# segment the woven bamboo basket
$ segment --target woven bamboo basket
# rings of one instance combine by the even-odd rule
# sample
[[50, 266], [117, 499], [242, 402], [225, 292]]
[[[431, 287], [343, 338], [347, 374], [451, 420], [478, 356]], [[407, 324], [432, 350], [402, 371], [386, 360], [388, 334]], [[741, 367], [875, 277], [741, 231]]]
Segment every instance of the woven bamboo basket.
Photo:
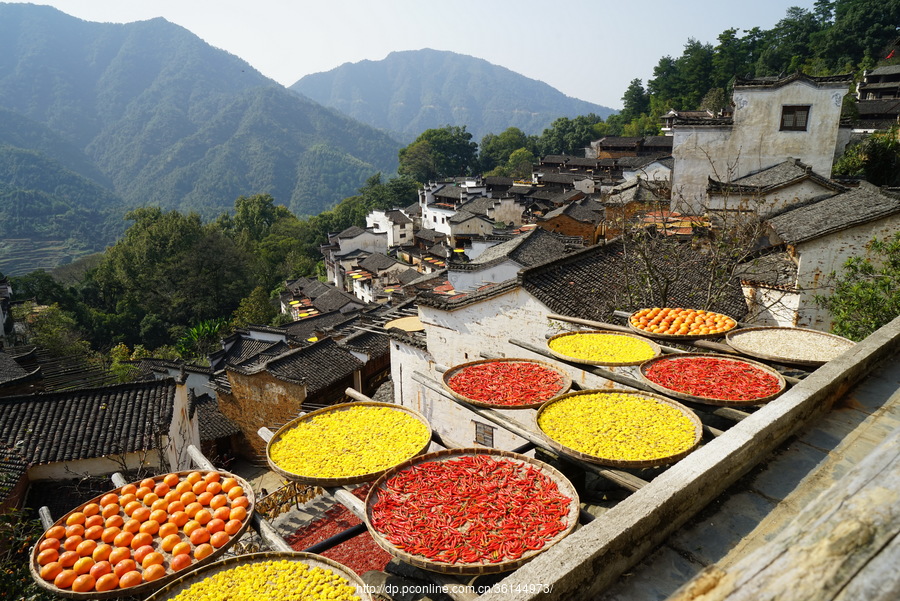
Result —
[[[372, 485], [366, 500], [366, 524], [374, 540], [389, 553], [407, 563], [420, 568], [440, 573], [473, 575], [501, 573], [518, 568], [557, 543], [574, 530], [577, 523], [580, 510], [578, 495], [574, 487], [558, 470], [538, 460], [519, 454], [492, 448], [468, 448], [443, 450], [414, 458], [387, 471]], [[542, 548], [527, 551], [518, 559], [492, 563], [474, 563], [458, 562], [450, 563], [432, 560], [423, 555], [410, 553], [398, 548], [373, 526], [371, 521], [373, 506], [378, 500], [380, 491], [384, 488], [391, 477], [404, 470], [426, 462], [443, 461], [474, 455], [505, 458], [521, 464], [525, 468], [529, 466], [536, 468], [555, 483], [560, 492], [571, 499], [565, 529], [548, 540]]]
[[[75, 599], [106, 599], [124, 596], [142, 596], [157, 590], [180, 576], [181, 572], [172, 572], [169, 566], [173, 556], [161, 549], [159, 535], [154, 535], [153, 549], [163, 554], [168, 573], [160, 579], [124, 589], [119, 588], [103, 592], [74, 592], [69, 589], [62, 589], [49, 582], [42, 579], [40, 575], [40, 567], [37, 563], [38, 546], [46, 538], [43, 534], [32, 550], [29, 566], [32, 577], [39, 586], [60, 596]], [[181, 480], [194, 471], [204, 475], [214, 471], [219, 473], [222, 479], [230, 477], [235, 479], [243, 489], [249, 501], [246, 518], [238, 531], [229, 538], [228, 542], [203, 559], [192, 563], [189, 569], [193, 570], [213, 562], [224, 554], [246, 531], [250, 524], [255, 506], [255, 496], [251, 486], [246, 480], [228, 472], [217, 470], [189, 470], [176, 472]], [[122, 486], [106, 492], [78, 506], [57, 520], [53, 526], [64, 525], [71, 514], [81, 511], [89, 503], [98, 503], [105, 494], [121, 492]], [[165, 475], [153, 477], [155, 482], [161, 482]], [[125, 520], [129, 519], [120, 508], [120, 514]], [[137, 485], [140, 481], [131, 483]]]
[[[601, 390], [589, 390], [574, 392], [564, 395], [545, 405], [535, 414], [535, 423], [539, 431], [544, 435], [551, 447], [568, 456], [590, 463], [613, 467], [634, 468], [656, 467], [671, 464], [684, 457], [696, 449], [702, 438], [702, 424], [697, 416], [690, 409], [675, 401], [665, 397], [651, 393], [617, 389], [605, 389]], [[554, 404], [564, 402], [568, 399], [579, 396], [596, 394], [625, 394], [646, 400], [646, 402], [663, 404], [675, 408], [694, 425], [694, 437], [692, 446], [680, 452], [668, 456], [645, 460], [626, 460], [592, 455], [569, 447], [557, 441], [540, 427], [540, 419], [543, 413]]]
[[[373, 481], [392, 466], [388, 466], [376, 471], [351, 475], [344, 477], [324, 477], [292, 472], [277, 464], [271, 457], [271, 449], [287, 432], [303, 424], [311, 422], [319, 416], [330, 414], [337, 414], [352, 408], [365, 407], [381, 407], [404, 413], [414, 418], [423, 424], [429, 430], [429, 436], [423, 445], [412, 457], [425, 452], [430, 445], [431, 427], [427, 419], [420, 413], [410, 408], [389, 403], [369, 402], [353, 402], [336, 405], [310, 412], [282, 426], [267, 444], [266, 453], [268, 463], [272, 470], [286, 478], [308, 484], [326, 487], [334, 487]], [[363, 440], [358, 444], [364, 444]]]
[[312, 568], [316, 567], [328, 569], [347, 580], [350, 585], [356, 587], [356, 593], [362, 601], [371, 601], [372, 597], [367, 590], [362, 579], [350, 569], [342, 564], [322, 556], [303, 552], [288, 553], [282, 552], [262, 552], [227, 558], [194, 570], [181, 576], [149, 597], [145, 601], [170, 601], [194, 585], [219, 573], [241, 566], [275, 560], [285, 560], [304, 563]]
[[[685, 353], [663, 356], [647, 361], [640, 366], [639, 373], [640, 379], [654, 389], [664, 395], [682, 400], [691, 401], [704, 404], [722, 406], [753, 406], [767, 403], [781, 395], [786, 388], [787, 383], [782, 375], [768, 366], [752, 360], [725, 355], [700, 353]], [[735, 400], [698, 396], [672, 389], [667, 387], [648, 378], [646, 372], [655, 364], [666, 361], [675, 361], [693, 358], [693, 357], [712, 358], [753, 366], [776, 378], [779, 384], [778, 391], [767, 396], [744, 400]]]
[[[442, 383], [446, 391], [456, 398], [475, 406], [497, 409], [530, 409], [537, 408], [549, 400], [567, 392], [571, 386], [571, 379], [566, 373], [550, 363], [538, 360], [517, 358], [502, 358], [498, 359], [480, 360], [457, 365], [449, 369], [443, 374]], [[450, 385], [450, 380], [464, 370], [471, 367], [484, 364], [499, 362], [531, 363], [552, 371], [558, 376], [560, 383], [559, 391], [551, 397], [537, 401], [512, 405], [508, 404], [494, 403], [470, 398], [454, 390]]]
[[653, 353], [652, 357], [658, 357], [661, 353], [661, 349], [659, 345], [644, 335], [627, 333], [609, 330], [582, 330], [558, 334], [547, 340], [548, 352], [557, 357], [564, 360], [584, 364], [610, 367], [623, 366], [632, 366], [637, 365], [648, 359], [643, 359], [631, 361], [601, 361], [585, 359], [564, 354], [557, 351], [552, 348], [552, 343], [566, 337], [578, 335], [585, 336], [608, 336], [621, 337], [627, 339], [636, 339], [648, 345]]
[[793, 332], [801, 332], [809, 336], [816, 336], [826, 340], [832, 340], [839, 344], [845, 345], [848, 349], [855, 345], [854, 342], [840, 336], [811, 329], [787, 327], [764, 327], [743, 328], [730, 332], [726, 337], [726, 343], [740, 353], [761, 359], [789, 365], [818, 367], [822, 365], [828, 361], [803, 359], [773, 352], [769, 353], [760, 351], [741, 344], [741, 336], [750, 332], [782, 333], [789, 336]]
[[[701, 335], [679, 335], [656, 333], [650, 332], [632, 326], [631, 319], [639, 310], [632, 313], [627, 320], [627, 327], [632, 331], [640, 335], [659, 339], [676, 341], [679, 340], [687, 341], [692, 340], [706, 340], [720, 338], [726, 336], [728, 332], [733, 331], [737, 326], [737, 320], [735, 320], [735, 326], [724, 332]], [[717, 313], [717, 315], [730, 317], [721, 313]]]

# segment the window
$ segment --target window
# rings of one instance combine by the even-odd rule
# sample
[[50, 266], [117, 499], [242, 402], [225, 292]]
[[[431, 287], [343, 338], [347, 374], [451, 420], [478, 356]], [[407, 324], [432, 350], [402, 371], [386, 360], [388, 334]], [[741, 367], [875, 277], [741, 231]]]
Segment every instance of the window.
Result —
[[783, 106], [782, 111], [780, 131], [806, 131], [810, 106], [808, 105], [796, 106]]
[[475, 444], [476, 444], [492, 448], [494, 443], [493, 436], [494, 427], [488, 425], [480, 422], [474, 421], [475, 429]]

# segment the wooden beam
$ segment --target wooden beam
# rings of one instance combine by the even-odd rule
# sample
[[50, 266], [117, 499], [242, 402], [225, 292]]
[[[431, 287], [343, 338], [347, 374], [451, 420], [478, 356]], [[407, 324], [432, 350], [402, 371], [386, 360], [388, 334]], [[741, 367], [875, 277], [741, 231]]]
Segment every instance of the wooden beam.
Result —
[[[539, 447], [544, 451], [556, 457], [559, 453], [550, 446], [544, 438], [515, 421], [492, 410], [479, 408], [450, 395], [424, 374], [417, 372], [413, 374], [413, 379], [449, 400], [453, 401], [485, 419], [492, 422]], [[647, 482], [629, 473], [620, 470], [608, 469], [595, 465], [579, 461], [573, 458], [566, 457], [564, 458], [584, 469], [602, 477], [630, 491], [635, 491], [645, 486]]]
[[710, 566], [676, 592], [670, 601], [746, 601], [789, 597], [796, 599], [894, 601], [900, 591], [900, 504], [900, 429], [895, 431], [844, 477], [810, 503], [774, 539], [728, 567]]

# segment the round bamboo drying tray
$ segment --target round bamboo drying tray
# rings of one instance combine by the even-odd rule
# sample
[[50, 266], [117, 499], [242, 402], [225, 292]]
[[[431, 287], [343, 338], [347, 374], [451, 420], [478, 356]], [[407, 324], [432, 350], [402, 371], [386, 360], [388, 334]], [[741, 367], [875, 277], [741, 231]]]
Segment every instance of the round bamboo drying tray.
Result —
[[720, 316], [727, 317], [735, 321], [735, 325], [723, 332], [706, 334], [690, 335], [681, 335], [657, 333], [650, 332], [636, 327], [631, 324], [631, 319], [639, 310], [632, 313], [627, 320], [627, 327], [633, 332], [640, 335], [659, 339], [676, 341], [681, 340], [687, 341], [692, 340], [706, 340], [720, 338], [726, 336], [728, 332], [734, 331], [737, 326], [737, 321], [722, 313], [714, 313]]
[[[431, 439], [431, 427], [427, 419], [420, 413], [410, 408], [389, 403], [371, 402], [353, 402], [336, 405], [313, 411], [291, 421], [281, 427], [267, 444], [266, 453], [268, 463], [272, 470], [286, 478], [308, 484], [327, 487], [334, 487], [371, 481], [375, 479], [393, 466], [388, 466], [372, 472], [350, 475], [343, 477], [324, 477], [292, 472], [280, 466], [272, 459], [271, 452], [272, 446], [282, 438], [285, 433], [322, 415], [339, 413], [353, 408], [364, 407], [380, 407], [404, 413], [414, 418], [420, 422], [428, 429], [429, 435], [423, 446], [405, 460], [425, 452], [429, 447]], [[366, 441], [356, 441], [356, 444], [364, 445]]]
[[[574, 530], [578, 520], [580, 506], [577, 492], [572, 484], [556, 469], [538, 460], [519, 454], [492, 448], [467, 448], [443, 450], [418, 457], [392, 468], [383, 474], [372, 486], [366, 499], [366, 525], [374, 540], [389, 553], [409, 564], [431, 571], [452, 574], [474, 575], [499, 573], [516, 569], [557, 543]], [[519, 463], [525, 468], [529, 466], [537, 469], [555, 483], [560, 493], [571, 499], [564, 529], [548, 540], [541, 549], [527, 550], [520, 558], [496, 563], [474, 563], [458, 562], [450, 563], [431, 560], [423, 555], [409, 553], [397, 547], [383, 536], [371, 523], [373, 505], [377, 502], [379, 493], [391, 477], [408, 468], [427, 462], [451, 460], [466, 456], [486, 456], [504, 458]]]
[[275, 560], [285, 560], [305, 563], [310, 567], [317, 567], [328, 569], [346, 579], [350, 585], [355, 587], [361, 601], [371, 601], [372, 597], [366, 590], [363, 580], [349, 568], [335, 561], [319, 555], [302, 552], [289, 553], [281, 552], [262, 552], [227, 558], [192, 571], [183, 575], [149, 597], [145, 601], [170, 601], [193, 585], [219, 573], [239, 566]]
[[[30, 572], [37, 585], [62, 597], [87, 600], [104, 599], [126, 596], [141, 596], [152, 592], [181, 576], [185, 572], [171, 572], [169, 566], [172, 559], [171, 554], [160, 549], [160, 537], [154, 533], [153, 544], [154, 550], [160, 552], [165, 557], [166, 575], [159, 579], [128, 588], [117, 588], [113, 590], [100, 592], [75, 592], [69, 589], [62, 589], [40, 577], [40, 567], [37, 563], [38, 546], [45, 539], [45, 535], [41, 536], [32, 550], [29, 565]], [[247, 513], [239, 530], [229, 538], [228, 542], [203, 559], [193, 562], [187, 569], [191, 571], [214, 561], [226, 552], [246, 531], [249, 526], [255, 506], [255, 496], [251, 486], [246, 480], [231, 473], [219, 470], [188, 470], [171, 473], [178, 473], [180, 481], [194, 471], [204, 475], [214, 471], [220, 474], [222, 479], [230, 477], [235, 479], [243, 489], [249, 501]], [[81, 510], [90, 503], [98, 503], [103, 496], [110, 493], [119, 493], [123, 487], [118, 487], [102, 494], [78, 506], [57, 520], [53, 526], [64, 525], [70, 515]], [[154, 481], [161, 482], [165, 474], [153, 477]], [[121, 507], [118, 514], [128, 521]], [[140, 480], [129, 484], [138, 485]], [[143, 572], [138, 565], [137, 570]], [[197, 545], [192, 545], [192, 549]]]
[[824, 340], [833, 340], [838, 344], [846, 345], [845, 351], [855, 345], [853, 341], [837, 335], [810, 329], [802, 328], [770, 326], [743, 328], [730, 332], [726, 337], [726, 342], [738, 352], [758, 358], [784, 364], [803, 366], [818, 367], [825, 364], [828, 360], [812, 360], [793, 357], [782, 354], [780, 356], [777, 352], [767, 353], [741, 344], [740, 339], [742, 335], [752, 332], [760, 332], [773, 333], [782, 332], [789, 336], [792, 332], [801, 332], [808, 336], [820, 337]]
[[[664, 395], [683, 400], [712, 405], [723, 406], [751, 406], [763, 404], [775, 399], [783, 393], [786, 387], [786, 381], [782, 375], [768, 366], [752, 360], [725, 355], [702, 353], [686, 353], [667, 355], [650, 360], [640, 365], [639, 376], [642, 381]], [[661, 362], [683, 360], [697, 357], [718, 359], [753, 366], [775, 377], [780, 385], [778, 391], [765, 397], [743, 400], [733, 400], [691, 395], [665, 386], [654, 381], [646, 376], [646, 372], [654, 365]]]
[[[567, 392], [571, 386], [571, 378], [564, 372], [552, 364], [539, 360], [516, 358], [501, 358], [475, 361], [457, 365], [449, 369], [443, 374], [442, 383], [445, 389], [454, 397], [475, 406], [497, 409], [531, 409], [536, 408], [558, 396]], [[554, 372], [558, 376], [560, 383], [560, 388], [554, 395], [546, 399], [529, 403], [513, 404], [494, 403], [470, 398], [454, 390], [449, 383], [452, 378], [464, 370], [471, 367], [484, 364], [502, 362], [528, 363], [538, 365]]]
[[594, 336], [592, 335], [615, 336], [636, 339], [648, 345], [653, 352], [653, 357], [658, 357], [661, 353], [661, 349], [658, 344], [646, 337], [646, 333], [633, 334], [608, 330], [583, 330], [577, 331], [567, 332], [555, 335], [547, 340], [547, 344], [548, 352], [557, 357], [563, 360], [584, 364], [610, 367], [621, 366], [631, 366], [638, 365], [648, 359], [644, 358], [639, 360], [627, 361], [602, 361], [586, 359], [564, 354], [554, 350], [551, 346], [552, 342], [567, 337], [577, 335]]
[[[696, 449], [702, 439], [702, 424], [693, 411], [678, 402], [653, 393], [616, 389], [603, 389], [601, 390], [587, 390], [568, 393], [541, 407], [535, 416], [535, 423], [538, 429], [547, 440], [551, 447], [568, 456], [590, 463], [614, 467], [634, 468], [655, 467], [666, 465], [676, 462]], [[694, 425], [694, 437], [693, 444], [688, 448], [680, 452], [668, 456], [645, 460], [625, 460], [598, 456], [585, 453], [569, 447], [559, 442], [543, 430], [540, 425], [540, 417], [549, 407], [573, 397], [596, 394], [624, 394], [644, 399], [648, 402], [660, 403], [675, 408], [685, 416]]]

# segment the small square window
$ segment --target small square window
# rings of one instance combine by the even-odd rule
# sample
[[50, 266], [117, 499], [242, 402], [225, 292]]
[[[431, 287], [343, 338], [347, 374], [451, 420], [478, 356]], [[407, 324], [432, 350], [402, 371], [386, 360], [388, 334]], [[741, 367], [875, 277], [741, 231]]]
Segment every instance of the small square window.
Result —
[[780, 131], [806, 131], [810, 107], [809, 105], [798, 105], [794, 106], [783, 106], [782, 111]]
[[494, 427], [476, 421], [474, 422], [475, 428], [475, 444], [487, 447], [493, 447], [494, 443], [493, 435]]

